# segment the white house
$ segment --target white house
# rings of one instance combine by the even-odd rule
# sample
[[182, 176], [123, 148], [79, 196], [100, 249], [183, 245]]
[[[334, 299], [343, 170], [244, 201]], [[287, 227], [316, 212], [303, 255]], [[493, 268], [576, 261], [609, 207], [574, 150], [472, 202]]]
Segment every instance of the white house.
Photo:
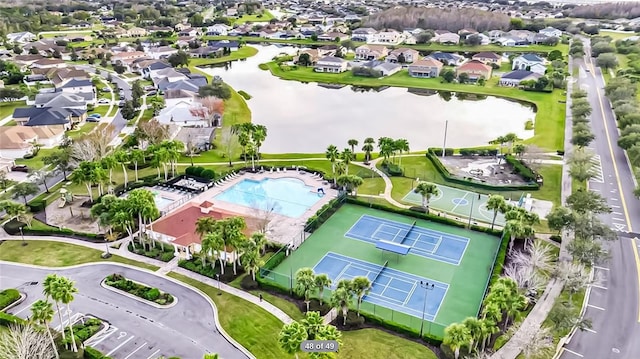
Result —
[[537, 55], [533, 54], [523, 54], [513, 59], [512, 66], [512, 70], [526, 70], [534, 72], [543, 75], [546, 71], [545, 61]]
[[193, 111], [198, 109], [200, 106], [192, 102], [184, 101], [178, 101], [173, 104], [173, 106], [163, 108], [156, 118], [161, 124], [182, 126], [201, 127], [208, 127], [208, 121], [200, 115], [203, 112]]
[[458, 44], [460, 41], [460, 35], [454, 33], [448, 32], [449, 33], [444, 33], [436, 36], [434, 40], [435, 41], [442, 44]]
[[17, 33], [10, 33], [6, 35], [7, 39], [9, 43], [20, 43], [22, 44], [36, 40], [37, 36], [34, 34], [30, 32], [19, 32]]
[[348, 62], [341, 58], [329, 56], [326, 56], [319, 59], [316, 64], [314, 68], [315, 72], [340, 73], [345, 72], [347, 69]]
[[547, 27], [539, 31], [539, 33], [550, 37], [561, 37], [562, 33], [562, 31], [558, 29], [551, 27]]
[[367, 43], [376, 44], [385, 44], [396, 45], [402, 43], [404, 40], [404, 35], [396, 30], [392, 30], [382, 31], [378, 32], [372, 35], [370, 39]]
[[227, 36], [228, 32], [231, 28], [231, 27], [225, 24], [214, 24], [214, 25], [207, 27], [206, 35], [211, 36]]
[[148, 50], [149, 54], [150, 57], [154, 59], [160, 59], [167, 58], [171, 55], [176, 53], [180, 50], [174, 48], [170, 46], [163, 46], [159, 47], [155, 47], [151, 48]]
[[377, 32], [375, 29], [371, 28], [358, 28], [352, 31], [351, 40], [355, 41], [359, 41], [366, 42], [368, 43], [372, 41], [373, 37]]

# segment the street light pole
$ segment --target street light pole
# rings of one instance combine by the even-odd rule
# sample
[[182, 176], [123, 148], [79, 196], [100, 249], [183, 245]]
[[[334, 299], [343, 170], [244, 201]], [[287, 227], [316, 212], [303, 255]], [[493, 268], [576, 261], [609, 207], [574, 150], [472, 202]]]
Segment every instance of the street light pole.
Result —
[[468, 227], [469, 228], [471, 227], [472, 215], [472, 214], [474, 207], [475, 194], [473, 194], [472, 197], [471, 202], [471, 206], [469, 214]]
[[422, 339], [423, 335], [423, 328], [425, 317], [426, 308], [428, 291], [434, 289], [434, 284], [426, 282], [420, 281], [420, 286], [425, 289], [425, 293], [423, 306], [422, 317], [420, 328], [420, 336]]
[[445, 152], [447, 136], [448, 126], [448, 120], [446, 120], [445, 125], [444, 137], [443, 144], [442, 153], [442, 157], [445, 157]]
[[23, 227], [25, 226], [20, 226], [19, 228], [21, 236], [22, 242], [22, 246], [26, 246], [27, 244], [25, 240], [23, 232]]
[[218, 286], [218, 295], [221, 295], [220, 280], [220, 274], [216, 274], [216, 278]]

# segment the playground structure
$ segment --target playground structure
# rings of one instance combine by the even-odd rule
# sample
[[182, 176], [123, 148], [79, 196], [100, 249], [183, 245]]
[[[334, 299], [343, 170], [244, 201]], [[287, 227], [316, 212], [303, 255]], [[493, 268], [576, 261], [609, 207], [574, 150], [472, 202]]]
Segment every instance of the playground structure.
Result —
[[77, 197], [73, 195], [73, 193], [64, 188], [60, 188], [60, 195], [61, 195], [60, 199], [60, 203], [58, 207], [59, 208], [63, 208], [66, 206], [65, 205], [73, 203], [73, 202]]

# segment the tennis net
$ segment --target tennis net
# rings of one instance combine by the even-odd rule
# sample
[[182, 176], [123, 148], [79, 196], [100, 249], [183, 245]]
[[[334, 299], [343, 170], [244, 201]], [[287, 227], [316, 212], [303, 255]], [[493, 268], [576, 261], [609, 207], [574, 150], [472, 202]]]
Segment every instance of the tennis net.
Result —
[[383, 265], [381, 268], [374, 276], [371, 280], [372, 285], [374, 283], [375, 283], [378, 278], [381, 274], [383, 270], [387, 267], [388, 263], [388, 259]]
[[403, 244], [409, 236], [412, 231], [416, 225], [417, 221], [414, 221], [411, 227], [406, 234], [402, 239], [400, 243], [401, 244]]

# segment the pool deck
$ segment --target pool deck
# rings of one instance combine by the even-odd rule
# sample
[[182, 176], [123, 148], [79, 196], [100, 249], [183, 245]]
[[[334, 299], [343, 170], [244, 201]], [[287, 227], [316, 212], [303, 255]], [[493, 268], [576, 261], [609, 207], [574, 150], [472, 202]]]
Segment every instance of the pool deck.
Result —
[[[287, 171], [254, 173], [246, 173], [225, 182], [221, 185], [215, 186], [192, 199], [192, 201], [200, 203], [206, 200], [213, 203], [214, 207], [245, 216], [257, 218], [261, 220], [269, 221], [266, 233], [269, 240], [283, 244], [289, 244], [295, 239], [297, 244], [295, 247], [301, 243], [300, 238], [306, 222], [308, 218], [314, 215], [320, 208], [338, 195], [338, 191], [331, 188], [331, 184], [323, 179], [306, 172], [293, 169], [288, 169]], [[308, 186], [324, 189], [325, 195], [302, 215], [296, 218], [289, 217], [275, 213], [218, 200], [213, 200], [214, 197], [220, 194], [239, 182], [245, 179], [249, 179], [259, 181], [267, 178], [271, 179], [286, 178], [291, 178], [301, 180]]]

